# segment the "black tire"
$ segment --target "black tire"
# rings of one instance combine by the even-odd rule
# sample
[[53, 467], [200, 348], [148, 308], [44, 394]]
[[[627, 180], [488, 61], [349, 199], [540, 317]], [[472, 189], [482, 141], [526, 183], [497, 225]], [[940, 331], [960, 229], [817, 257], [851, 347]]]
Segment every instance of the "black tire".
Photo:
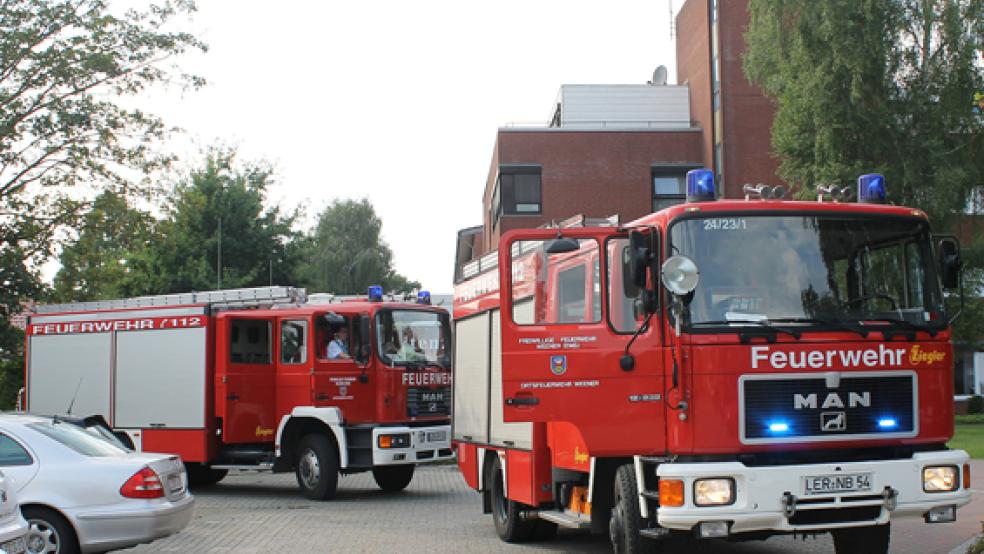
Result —
[[228, 474], [228, 470], [224, 469], [215, 469], [199, 463], [186, 463], [185, 465], [188, 481], [190, 487], [199, 488], [211, 486], [216, 484], [220, 481]]
[[841, 529], [832, 531], [833, 540], [836, 554], [887, 554], [889, 550], [890, 534], [890, 523], [864, 527]]
[[382, 491], [397, 492], [404, 490], [409, 484], [413, 478], [415, 466], [411, 464], [406, 465], [382, 466], [372, 468], [373, 478]]
[[524, 505], [505, 498], [505, 488], [502, 468], [497, 455], [493, 461], [490, 478], [490, 487], [493, 519], [496, 531], [501, 540], [511, 543], [517, 543], [529, 541], [533, 538], [536, 521], [524, 519], [522, 514]]
[[306, 497], [313, 500], [328, 500], [334, 497], [337, 487], [339, 468], [338, 454], [334, 442], [322, 434], [310, 434], [303, 437], [299, 443], [296, 456], [296, 478], [299, 486]]
[[532, 540], [537, 541], [547, 541], [552, 539], [556, 536], [558, 529], [558, 524], [545, 520], [539, 519], [534, 521], [534, 528], [532, 534]]
[[639, 507], [639, 497], [636, 481], [635, 470], [633, 464], [626, 464], [619, 467], [615, 473], [611, 518], [609, 522], [609, 535], [615, 554], [637, 554], [643, 552], [644, 544], [640, 533], [641, 519]]
[[25, 538], [27, 542], [29, 554], [52, 552], [56, 554], [79, 554], [80, 548], [74, 529], [62, 515], [55, 511], [47, 508], [32, 506], [22, 508], [22, 514], [29, 524], [30, 530]]

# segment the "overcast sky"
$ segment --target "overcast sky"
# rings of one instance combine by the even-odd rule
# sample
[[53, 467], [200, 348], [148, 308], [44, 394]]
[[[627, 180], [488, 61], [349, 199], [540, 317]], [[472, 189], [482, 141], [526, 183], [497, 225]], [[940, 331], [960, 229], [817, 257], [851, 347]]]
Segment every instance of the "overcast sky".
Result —
[[[286, 207], [305, 206], [309, 224], [332, 199], [368, 197], [383, 221], [383, 236], [395, 252], [395, 269], [434, 292], [451, 292], [455, 234], [459, 228], [481, 224], [481, 199], [497, 128], [513, 122], [546, 122], [561, 84], [646, 83], [657, 65], [667, 65], [671, 84], [675, 79], [675, 50], [670, 35], [670, 0], [589, 2], [566, 0], [428, 1], [321, 1], [199, 0], [199, 12], [184, 26], [209, 44], [209, 53], [180, 58], [180, 68], [204, 76], [210, 83], [200, 91], [155, 96], [147, 108], [186, 130], [186, 137], [172, 144], [185, 161], [193, 160], [204, 146], [219, 143], [236, 146], [244, 159], [267, 159], [277, 170], [277, 183], [269, 197]], [[675, 12], [684, 0], [672, 0]]]

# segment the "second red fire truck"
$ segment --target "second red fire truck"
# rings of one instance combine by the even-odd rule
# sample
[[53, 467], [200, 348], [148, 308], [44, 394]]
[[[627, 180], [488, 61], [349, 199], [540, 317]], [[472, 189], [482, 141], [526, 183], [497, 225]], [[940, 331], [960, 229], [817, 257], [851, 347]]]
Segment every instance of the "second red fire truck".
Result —
[[421, 293], [419, 303], [384, 301], [381, 288], [371, 287], [368, 297], [308, 302], [302, 288], [272, 287], [132, 298], [122, 300], [37, 307], [27, 326], [26, 407], [34, 413], [100, 415], [138, 450], [177, 453], [186, 462], [191, 483], [217, 482], [231, 469], [264, 469], [276, 472], [295, 471], [300, 488], [309, 498], [326, 499], [334, 495], [339, 474], [371, 471], [382, 490], [401, 490], [410, 483], [416, 464], [450, 459], [450, 326], [446, 310], [429, 305], [429, 295]]
[[688, 174], [688, 201], [620, 227], [515, 230], [503, 235], [497, 252], [465, 265], [455, 291], [454, 439], [463, 479], [479, 493], [501, 539], [512, 542], [550, 537], [560, 525], [608, 534], [616, 552], [636, 552], [678, 536], [739, 540], [774, 535], [832, 533], [837, 553], [887, 553], [891, 519], [916, 515], [931, 523], [954, 521], [958, 507], [970, 501], [968, 455], [945, 447], [953, 432], [951, 313], [944, 308], [944, 290], [957, 290], [961, 263], [956, 240], [931, 234], [925, 212], [885, 204], [885, 183], [880, 174], [860, 177], [857, 202], [832, 201], [826, 189], [818, 202], [784, 201], [773, 187], [749, 187], [746, 200], [715, 200], [714, 173], [699, 169]]

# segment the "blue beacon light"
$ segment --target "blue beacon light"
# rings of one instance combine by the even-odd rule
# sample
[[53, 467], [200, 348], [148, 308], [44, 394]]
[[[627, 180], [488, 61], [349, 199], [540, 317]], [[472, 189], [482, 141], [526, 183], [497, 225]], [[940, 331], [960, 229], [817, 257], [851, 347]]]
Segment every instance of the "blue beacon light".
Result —
[[785, 433], [789, 431], [789, 424], [782, 422], [770, 423], [768, 427], [771, 433]]
[[878, 424], [879, 428], [884, 429], [892, 429], [897, 427], [897, 423], [896, 419], [892, 418], [882, 418], [878, 420]]
[[693, 202], [712, 201], [716, 199], [715, 182], [714, 172], [709, 169], [696, 169], [687, 172], [687, 202]]
[[383, 291], [382, 286], [378, 285], [372, 285], [368, 287], [368, 297], [370, 301], [381, 301], [383, 296]]
[[861, 203], [873, 203], [880, 204], [885, 202], [886, 196], [886, 188], [884, 176], [880, 174], [865, 174], [858, 178], [857, 200]]
[[419, 291], [417, 294], [417, 303], [422, 304], [431, 305], [431, 296], [429, 291]]

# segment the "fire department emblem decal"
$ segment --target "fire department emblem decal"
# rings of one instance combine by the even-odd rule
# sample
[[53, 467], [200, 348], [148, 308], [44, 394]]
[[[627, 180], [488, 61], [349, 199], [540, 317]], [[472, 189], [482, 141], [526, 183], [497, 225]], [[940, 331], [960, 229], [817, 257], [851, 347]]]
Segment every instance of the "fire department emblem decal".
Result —
[[564, 374], [567, 370], [567, 360], [566, 355], [555, 355], [550, 357], [550, 369], [553, 374], [559, 376]]

